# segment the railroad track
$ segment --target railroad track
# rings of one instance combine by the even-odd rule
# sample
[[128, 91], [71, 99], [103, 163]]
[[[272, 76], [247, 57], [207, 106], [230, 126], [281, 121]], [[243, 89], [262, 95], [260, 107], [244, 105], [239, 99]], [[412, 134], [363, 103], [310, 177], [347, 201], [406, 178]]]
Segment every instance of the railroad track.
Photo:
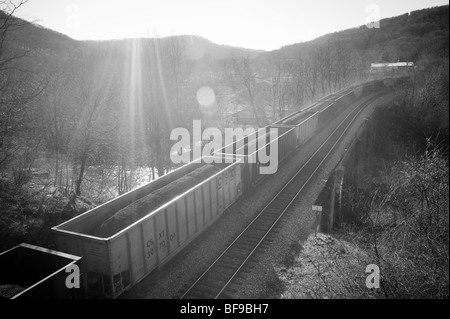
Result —
[[182, 295], [181, 299], [198, 299], [202, 298], [215, 299], [222, 297], [229, 297], [232, 293], [226, 292], [232, 282], [245, 266], [263, 242], [309, 182], [317, 171], [339, 143], [350, 127], [361, 112], [371, 103], [385, 93], [381, 93], [360, 104], [345, 117], [328, 137], [317, 149], [306, 162], [277, 194], [220, 255]]

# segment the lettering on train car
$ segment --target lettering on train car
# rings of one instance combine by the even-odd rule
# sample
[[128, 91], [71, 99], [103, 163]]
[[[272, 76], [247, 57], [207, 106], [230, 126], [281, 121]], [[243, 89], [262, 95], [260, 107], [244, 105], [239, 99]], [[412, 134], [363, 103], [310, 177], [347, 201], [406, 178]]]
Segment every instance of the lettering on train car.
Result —
[[221, 189], [222, 187], [222, 177], [220, 176], [218, 176], [218, 189]]
[[120, 275], [121, 274], [114, 275], [114, 279], [113, 277], [114, 283], [114, 289], [116, 292], [120, 292], [122, 289], [122, 279]]
[[164, 230], [160, 232], [158, 236], [159, 240], [159, 250], [163, 250], [164, 249], [166, 245], [165, 234], [165, 230]]
[[174, 243], [176, 239], [176, 234], [175, 232], [169, 235], [169, 241], [172, 243]]
[[147, 247], [146, 254], [147, 259], [149, 259], [153, 256], [155, 252], [154, 243], [153, 239], [151, 239], [147, 241], [146, 246]]

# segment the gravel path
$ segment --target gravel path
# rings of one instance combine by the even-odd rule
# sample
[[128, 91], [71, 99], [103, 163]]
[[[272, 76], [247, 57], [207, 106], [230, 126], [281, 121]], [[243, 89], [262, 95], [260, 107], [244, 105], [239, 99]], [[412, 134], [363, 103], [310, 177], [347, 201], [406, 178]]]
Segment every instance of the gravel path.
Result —
[[[129, 293], [125, 294], [123, 298], [179, 298], [184, 290], [191, 284], [243, 229], [252, 219], [286, 183], [297, 169], [301, 166], [324, 139], [331, 129], [331, 124], [330, 128], [313, 137], [304, 147], [279, 165], [278, 172], [274, 175], [269, 175], [254, 189], [243, 196], [239, 201], [229, 208], [213, 225], [194, 241], [181, 253], [161, 269], [145, 279]], [[356, 123], [338, 146], [336, 150], [305, 189], [302, 197], [298, 199], [291, 214], [281, 220], [279, 231], [271, 236], [272, 242], [264, 252], [257, 253], [257, 262], [251, 260], [252, 270], [243, 275], [239, 275], [231, 287], [235, 289], [232, 298], [260, 298], [273, 297], [278, 298], [283, 290], [274, 268], [288, 260], [293, 258], [292, 248], [295, 248], [299, 241], [307, 238], [312, 220], [310, 208], [322, 189], [331, 171], [336, 165], [350, 140], [366, 117], [370, 116], [376, 105], [387, 101], [388, 97], [378, 100], [361, 113]], [[346, 115], [343, 114], [332, 123], [336, 124]]]

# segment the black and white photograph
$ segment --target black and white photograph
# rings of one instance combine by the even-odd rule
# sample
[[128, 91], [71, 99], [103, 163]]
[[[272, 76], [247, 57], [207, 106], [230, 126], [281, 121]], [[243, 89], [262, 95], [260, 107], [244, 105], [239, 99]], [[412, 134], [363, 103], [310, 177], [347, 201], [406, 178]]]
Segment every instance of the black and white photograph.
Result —
[[165, 311], [168, 317], [243, 317], [281, 318], [281, 312], [296, 311], [310, 300], [341, 299], [449, 299], [449, 0], [441, 0], [89, 0], [0, 0], [0, 302], [8, 299], [147, 300], [144, 308]]

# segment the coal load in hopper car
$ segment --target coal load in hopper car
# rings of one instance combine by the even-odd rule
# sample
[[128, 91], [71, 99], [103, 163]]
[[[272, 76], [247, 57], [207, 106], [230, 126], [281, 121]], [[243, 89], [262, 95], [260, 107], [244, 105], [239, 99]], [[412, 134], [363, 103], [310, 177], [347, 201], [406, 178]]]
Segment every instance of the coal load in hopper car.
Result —
[[0, 299], [69, 299], [82, 297], [83, 290], [74, 288], [70, 289], [66, 286], [66, 281], [68, 274], [66, 270], [68, 266], [75, 265], [79, 266], [82, 260], [81, 257], [23, 243], [0, 254]]
[[213, 165], [205, 165], [201, 167], [157, 190], [125, 207], [103, 222], [99, 228], [97, 236], [105, 238], [112, 236], [156, 209], [175, 197], [180, 195], [205, 179], [220, 171], [220, 169]]

